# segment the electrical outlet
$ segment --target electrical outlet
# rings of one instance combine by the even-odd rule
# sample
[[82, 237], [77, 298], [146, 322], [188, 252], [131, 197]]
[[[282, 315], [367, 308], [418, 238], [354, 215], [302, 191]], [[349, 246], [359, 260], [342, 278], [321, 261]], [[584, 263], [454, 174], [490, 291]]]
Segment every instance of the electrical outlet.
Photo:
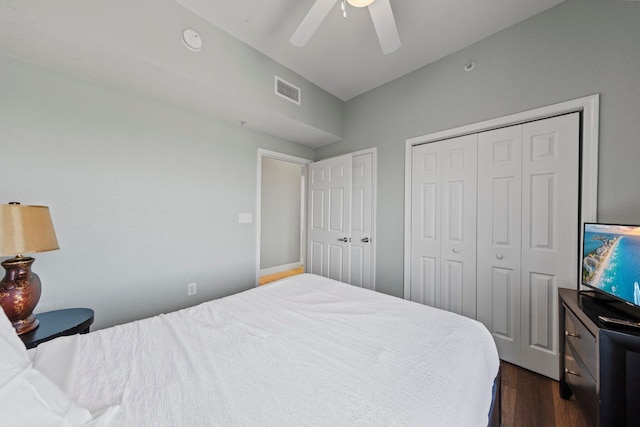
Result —
[[197, 294], [197, 283], [193, 282], [194, 283], [189, 283], [187, 286], [187, 296], [192, 296], [196, 294]]
[[238, 222], [241, 223], [252, 223], [252, 214], [250, 213], [240, 213], [238, 217]]

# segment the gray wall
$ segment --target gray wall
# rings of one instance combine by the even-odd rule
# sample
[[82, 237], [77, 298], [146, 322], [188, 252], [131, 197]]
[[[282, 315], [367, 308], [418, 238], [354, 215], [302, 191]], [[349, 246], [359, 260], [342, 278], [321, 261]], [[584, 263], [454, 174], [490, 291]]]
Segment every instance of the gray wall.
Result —
[[[503, 31], [444, 59], [349, 101], [345, 107], [345, 141], [317, 149], [319, 159], [370, 147], [378, 147], [378, 208], [377, 227], [379, 255], [377, 259], [377, 289], [400, 297], [403, 292], [403, 219], [404, 159], [405, 139], [577, 98], [596, 93], [601, 93], [598, 217], [600, 221], [640, 223], [640, 34], [640, 3], [608, 0], [568, 0], [559, 6]], [[464, 72], [464, 64], [471, 59], [477, 64], [472, 72]]]
[[[324, 141], [338, 141], [343, 134], [343, 102], [295, 73], [171, 0], [119, 0], [83, 2], [72, 7], [61, 7], [53, 2], [24, 2], [23, 1], [0, 2], [0, 13], [9, 30], [4, 31], [0, 52], [48, 68], [60, 70], [155, 98], [213, 114], [235, 122], [246, 121], [248, 127], [295, 141], [310, 134]], [[301, 88], [301, 106], [275, 95], [274, 91], [274, 74]], [[203, 42], [202, 50], [196, 53], [187, 50], [180, 39], [184, 28], [192, 28], [200, 34]]]
[[300, 247], [302, 166], [295, 163], [264, 157], [262, 161], [261, 216], [260, 268], [265, 269], [300, 262]]
[[[0, 202], [19, 201], [25, 204], [49, 205], [61, 250], [35, 255], [34, 270], [43, 281], [43, 295], [37, 311], [71, 307], [92, 307], [96, 312], [95, 327], [99, 328], [191, 305], [252, 287], [255, 281], [255, 224], [238, 224], [238, 212], [255, 212], [256, 194], [257, 147], [305, 158], [313, 158], [314, 150], [305, 146], [267, 136], [148, 98], [120, 91], [27, 64], [5, 56], [0, 56], [0, 144], [3, 164], [0, 168]], [[198, 282], [198, 295], [186, 297], [186, 284]]]

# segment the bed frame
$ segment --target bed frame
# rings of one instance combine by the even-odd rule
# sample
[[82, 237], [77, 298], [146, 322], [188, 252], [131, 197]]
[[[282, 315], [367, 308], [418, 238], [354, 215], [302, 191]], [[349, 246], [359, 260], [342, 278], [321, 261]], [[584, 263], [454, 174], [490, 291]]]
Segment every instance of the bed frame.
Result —
[[501, 427], [501, 415], [502, 411], [501, 402], [501, 366], [494, 382], [493, 391], [493, 397], [489, 415], [489, 427]]

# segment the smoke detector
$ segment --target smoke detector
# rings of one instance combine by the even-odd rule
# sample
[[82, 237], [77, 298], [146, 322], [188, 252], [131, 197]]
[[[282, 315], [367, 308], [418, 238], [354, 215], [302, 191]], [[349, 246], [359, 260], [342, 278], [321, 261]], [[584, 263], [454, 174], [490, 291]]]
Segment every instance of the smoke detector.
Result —
[[202, 40], [199, 35], [195, 31], [190, 29], [183, 30], [182, 40], [185, 45], [189, 50], [197, 52], [201, 50], [202, 44]]

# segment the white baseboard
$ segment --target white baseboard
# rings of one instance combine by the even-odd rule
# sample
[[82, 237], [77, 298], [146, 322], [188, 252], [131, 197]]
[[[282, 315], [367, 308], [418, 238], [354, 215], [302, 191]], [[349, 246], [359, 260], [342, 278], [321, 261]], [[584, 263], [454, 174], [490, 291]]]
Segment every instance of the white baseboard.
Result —
[[297, 263], [293, 263], [274, 267], [272, 267], [260, 270], [260, 276], [263, 276], [278, 273], [285, 271], [292, 270], [300, 267], [303, 264], [300, 262], [295, 262]]

